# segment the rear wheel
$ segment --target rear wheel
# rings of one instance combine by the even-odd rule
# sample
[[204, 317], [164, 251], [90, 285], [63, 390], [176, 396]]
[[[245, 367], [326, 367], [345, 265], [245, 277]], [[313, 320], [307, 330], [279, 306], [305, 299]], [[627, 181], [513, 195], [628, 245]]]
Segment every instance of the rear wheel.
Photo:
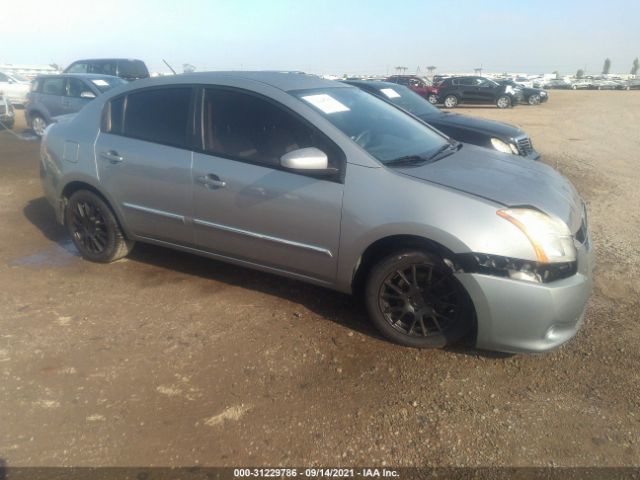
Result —
[[496, 101], [496, 105], [497, 107], [502, 109], [507, 108], [511, 106], [511, 99], [510, 97], [506, 95], [501, 95]]
[[66, 206], [65, 217], [67, 228], [74, 244], [84, 258], [93, 262], [108, 263], [119, 259], [127, 255], [133, 247], [134, 243], [125, 238], [111, 209], [104, 200], [94, 193], [86, 190], [79, 190], [71, 196]]
[[458, 98], [454, 95], [447, 95], [444, 100], [443, 105], [447, 108], [455, 108], [458, 104], [459, 103]]
[[31, 119], [32, 128], [34, 132], [37, 136], [42, 137], [47, 126], [46, 120], [39, 114], [35, 113], [36, 114], [32, 114]]
[[408, 250], [393, 254], [381, 260], [371, 271], [366, 285], [366, 304], [372, 322], [386, 338], [402, 345], [420, 348], [435, 348], [447, 346], [460, 340], [469, 332], [472, 326], [472, 312], [471, 303], [465, 290], [442, 260], [436, 256], [419, 250]]
[[429, 94], [428, 96], [428, 100], [431, 104], [436, 105], [438, 101], [438, 99], [437, 95], [433, 94]]

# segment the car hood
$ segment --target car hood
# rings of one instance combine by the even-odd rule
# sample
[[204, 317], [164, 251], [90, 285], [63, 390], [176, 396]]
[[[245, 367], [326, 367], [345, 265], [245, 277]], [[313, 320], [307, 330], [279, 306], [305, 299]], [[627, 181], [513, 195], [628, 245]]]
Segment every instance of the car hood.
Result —
[[583, 208], [582, 200], [573, 186], [566, 178], [549, 166], [539, 162], [467, 144], [464, 144], [460, 151], [438, 161], [424, 165], [395, 168], [399, 173], [448, 187], [496, 202], [508, 207], [525, 206], [532, 206], [546, 213], [555, 215], [564, 221], [574, 233], [578, 231], [582, 222]]
[[514, 138], [524, 135], [523, 131], [515, 126], [495, 121], [489, 120], [453, 113], [442, 112], [439, 114], [420, 116], [423, 120], [437, 128], [439, 125], [462, 128], [469, 130], [473, 130], [487, 135], [499, 137]]

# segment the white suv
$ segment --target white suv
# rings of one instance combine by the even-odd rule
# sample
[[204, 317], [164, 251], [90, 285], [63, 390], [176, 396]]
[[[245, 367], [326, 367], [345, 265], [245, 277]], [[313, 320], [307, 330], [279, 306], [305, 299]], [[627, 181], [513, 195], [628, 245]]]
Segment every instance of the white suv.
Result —
[[9, 101], [15, 105], [23, 105], [26, 103], [27, 95], [30, 90], [30, 81], [11, 73], [0, 71], [0, 92], [3, 92]]

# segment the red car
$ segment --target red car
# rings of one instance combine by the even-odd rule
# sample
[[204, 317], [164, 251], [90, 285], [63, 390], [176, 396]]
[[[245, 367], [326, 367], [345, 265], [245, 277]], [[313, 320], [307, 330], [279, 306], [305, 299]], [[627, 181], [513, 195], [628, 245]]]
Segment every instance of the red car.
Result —
[[394, 83], [406, 86], [426, 99], [432, 104], [437, 104], [438, 100], [438, 88], [434, 86], [428, 79], [412, 75], [394, 75], [387, 78], [385, 81]]

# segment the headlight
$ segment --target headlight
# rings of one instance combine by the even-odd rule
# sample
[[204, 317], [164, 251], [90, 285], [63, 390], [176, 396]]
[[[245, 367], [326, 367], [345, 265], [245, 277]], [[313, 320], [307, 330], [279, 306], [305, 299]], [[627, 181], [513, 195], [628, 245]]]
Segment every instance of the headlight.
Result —
[[507, 143], [497, 138], [493, 137], [491, 139], [491, 143], [494, 148], [499, 151], [505, 153], [518, 155], [519, 153], [516, 145], [512, 143]]
[[537, 261], [542, 264], [572, 262], [576, 260], [576, 250], [571, 233], [567, 225], [557, 217], [543, 213], [537, 210], [525, 208], [500, 209], [496, 212], [499, 216], [509, 221], [524, 233], [531, 244], [536, 255]]

